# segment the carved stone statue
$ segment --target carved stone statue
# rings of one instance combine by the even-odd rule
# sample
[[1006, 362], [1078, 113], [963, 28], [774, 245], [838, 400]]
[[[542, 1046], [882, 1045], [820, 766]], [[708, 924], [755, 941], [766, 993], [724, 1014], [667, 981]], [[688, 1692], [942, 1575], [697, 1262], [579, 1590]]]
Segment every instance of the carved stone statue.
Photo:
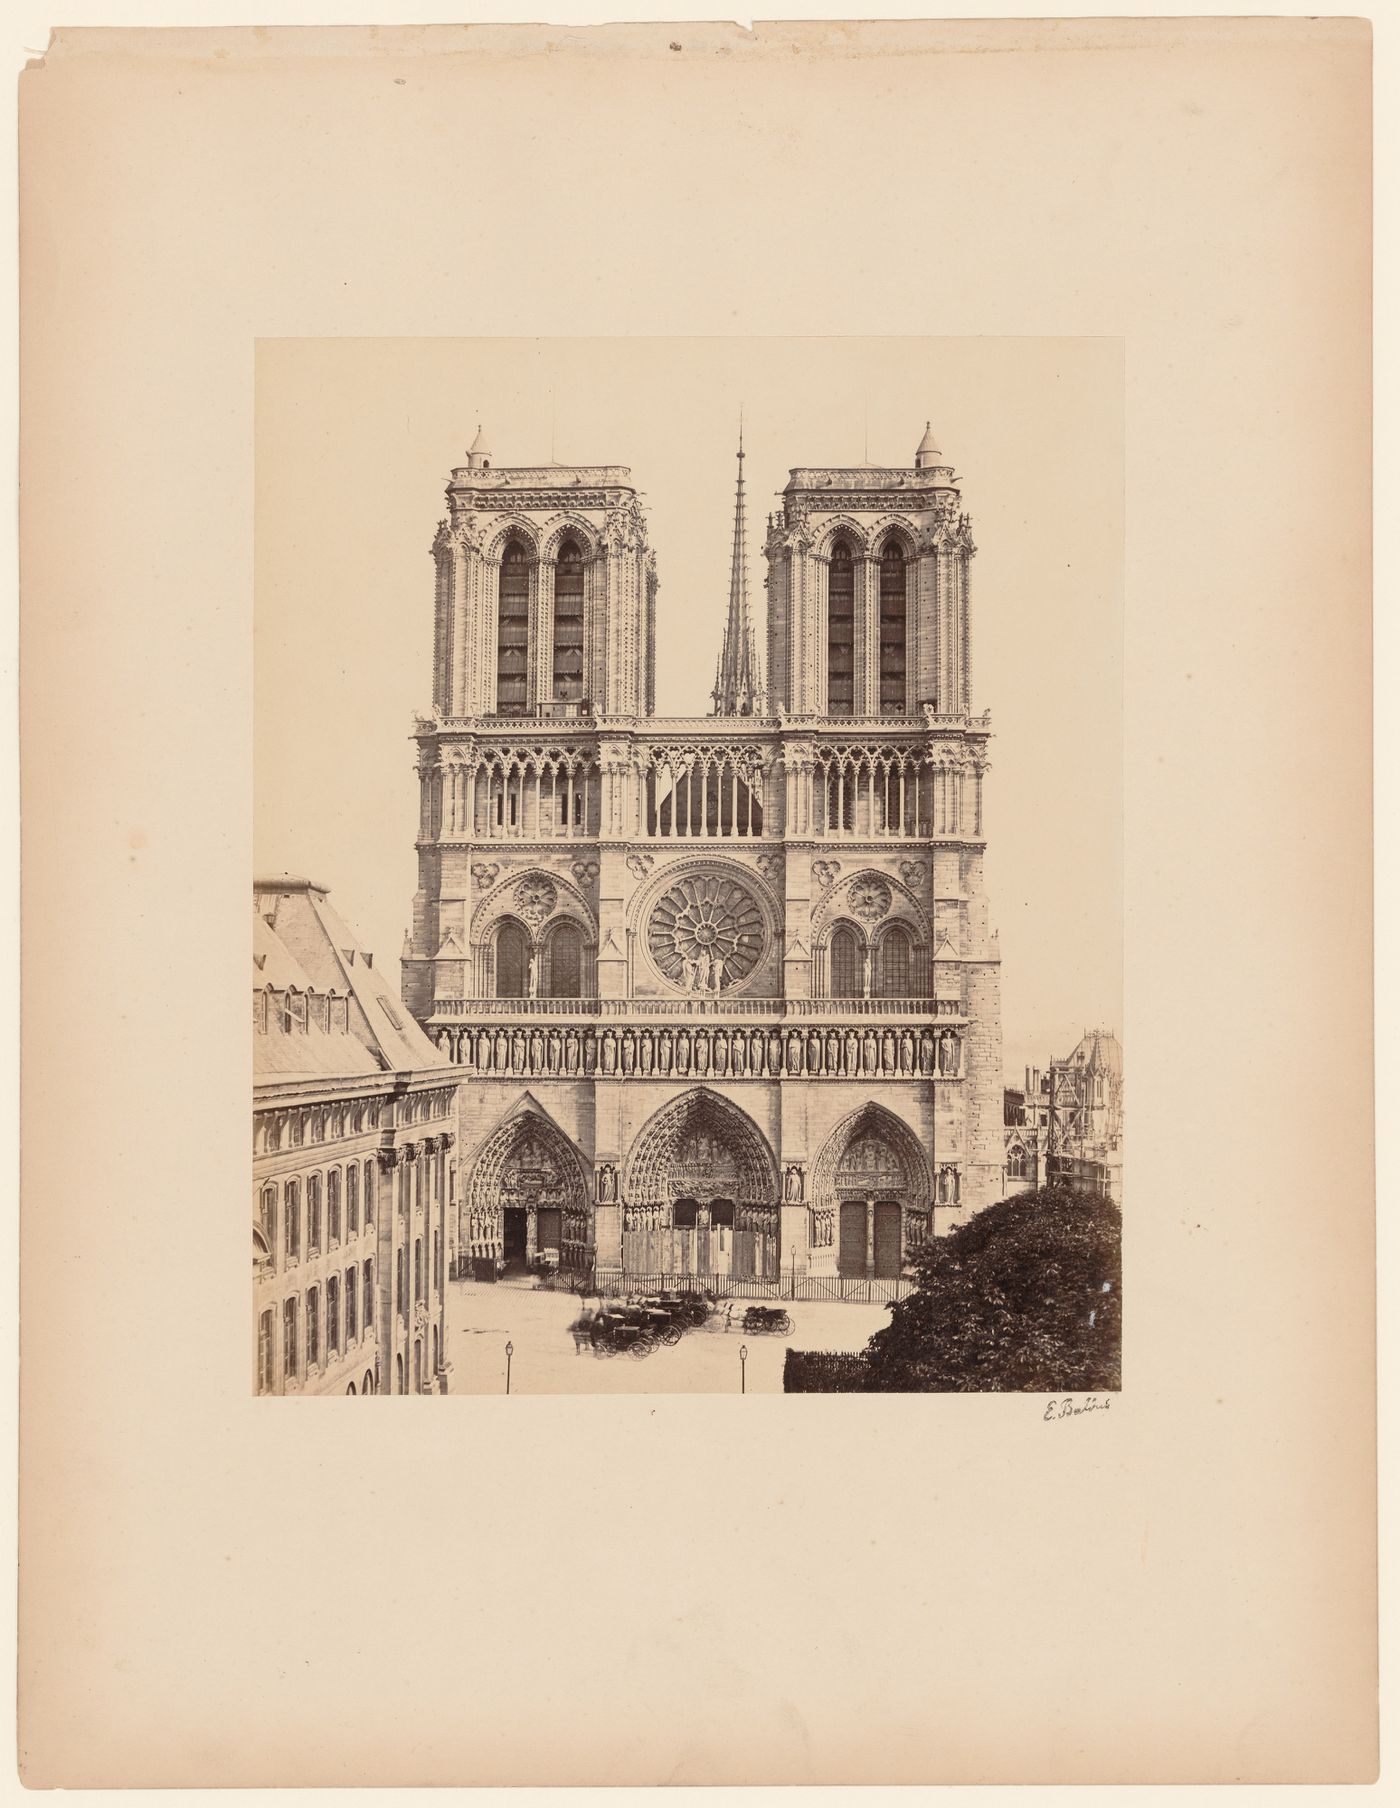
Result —
[[617, 1059], [617, 1052], [614, 1032], [610, 1029], [605, 1029], [601, 1034], [601, 1069], [606, 1074], [611, 1074], [616, 1071]]
[[795, 1165], [791, 1165], [786, 1169], [785, 1188], [785, 1200], [791, 1204], [800, 1203], [802, 1199], [803, 1187], [803, 1176], [801, 1168]]
[[609, 1204], [616, 1202], [617, 1188], [615, 1167], [611, 1164], [603, 1164], [599, 1170], [598, 1176], [597, 1197], [600, 1204]]

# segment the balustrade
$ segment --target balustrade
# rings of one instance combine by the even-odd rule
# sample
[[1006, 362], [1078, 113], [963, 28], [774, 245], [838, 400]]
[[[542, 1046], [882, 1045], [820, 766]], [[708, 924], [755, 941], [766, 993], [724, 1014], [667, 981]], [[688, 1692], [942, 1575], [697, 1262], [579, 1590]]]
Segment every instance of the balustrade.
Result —
[[441, 998], [435, 1001], [435, 1018], [453, 1017], [471, 1021], [487, 1018], [519, 1020], [546, 1017], [625, 1018], [634, 1022], [642, 1019], [761, 1018], [921, 1018], [962, 1019], [961, 1002], [948, 999], [881, 997], [837, 998], [824, 997], [773, 999], [695, 994], [677, 998], [618, 997], [534, 998], [485, 997]]

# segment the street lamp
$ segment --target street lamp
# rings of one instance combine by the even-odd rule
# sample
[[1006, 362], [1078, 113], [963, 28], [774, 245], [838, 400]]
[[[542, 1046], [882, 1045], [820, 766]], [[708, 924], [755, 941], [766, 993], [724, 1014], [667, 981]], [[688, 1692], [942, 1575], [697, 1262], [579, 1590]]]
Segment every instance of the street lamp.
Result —
[[795, 1274], [796, 1246], [795, 1242], [790, 1245], [790, 1299], [795, 1300]]
[[740, 1344], [739, 1355], [741, 1366], [741, 1394], [746, 1394], [746, 1369], [747, 1349], [746, 1345]]
[[511, 1360], [513, 1352], [513, 1343], [508, 1340], [505, 1347], [506, 1363], [506, 1381], [505, 1390], [506, 1394], [510, 1395], [511, 1371]]

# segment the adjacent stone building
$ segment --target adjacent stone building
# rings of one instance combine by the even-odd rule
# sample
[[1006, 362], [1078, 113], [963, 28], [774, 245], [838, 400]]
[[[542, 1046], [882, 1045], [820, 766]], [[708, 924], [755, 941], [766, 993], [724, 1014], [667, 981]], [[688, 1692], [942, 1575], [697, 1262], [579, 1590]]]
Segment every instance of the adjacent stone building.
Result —
[[447, 1226], [453, 1265], [548, 1262], [603, 1275], [895, 1276], [911, 1247], [1002, 1196], [1004, 1153], [998, 946], [983, 885], [983, 787], [990, 718], [973, 712], [969, 570], [975, 552], [959, 479], [927, 433], [909, 467], [795, 467], [766, 531], [766, 635], [755, 634], [749, 601], [741, 450], [727, 619], [710, 718], [661, 719], [653, 715], [657, 570], [632, 474], [624, 466], [493, 467], [481, 435], [450, 483], [437, 539], [432, 713], [418, 721], [418, 889], [402, 966], [403, 998], [460, 1077], [460, 1192]]
[[253, 1363], [257, 1393], [366, 1394], [447, 1391], [445, 1287], [458, 1072], [449, 1067], [330, 904], [326, 889], [305, 878], [282, 876], [254, 882], [254, 958]]
[[1123, 1062], [1121, 1045], [1110, 1030], [1087, 1030], [1068, 1058], [1051, 1062], [1049, 1069], [1026, 1068], [1024, 1088], [1005, 1089], [1006, 1191], [1010, 1194], [1032, 1190], [1053, 1178], [1064, 1179], [1122, 1202], [1123, 1118]]

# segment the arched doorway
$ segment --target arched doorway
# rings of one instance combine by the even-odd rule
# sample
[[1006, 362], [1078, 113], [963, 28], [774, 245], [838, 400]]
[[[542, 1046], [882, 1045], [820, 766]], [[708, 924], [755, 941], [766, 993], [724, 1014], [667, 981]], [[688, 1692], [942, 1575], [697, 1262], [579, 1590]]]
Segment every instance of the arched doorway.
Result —
[[779, 1198], [776, 1164], [762, 1132], [741, 1109], [706, 1088], [698, 1088], [665, 1105], [646, 1124], [630, 1149], [623, 1177], [622, 1264], [630, 1274], [777, 1278], [779, 1270]]
[[364, 1374], [361, 1390], [362, 1396], [371, 1396], [375, 1393], [373, 1372], [368, 1370]]
[[593, 1250], [592, 1216], [582, 1159], [561, 1130], [538, 1109], [523, 1109], [499, 1125], [483, 1145], [464, 1193], [459, 1218], [459, 1245], [470, 1261], [505, 1262], [508, 1269], [523, 1270], [540, 1259], [580, 1273], [591, 1265]]
[[890, 1112], [872, 1103], [853, 1114], [833, 1132], [817, 1161], [813, 1172], [814, 1272], [833, 1266], [841, 1277], [895, 1279], [902, 1273], [907, 1252], [928, 1235], [930, 1194], [926, 1162], [912, 1130]]

